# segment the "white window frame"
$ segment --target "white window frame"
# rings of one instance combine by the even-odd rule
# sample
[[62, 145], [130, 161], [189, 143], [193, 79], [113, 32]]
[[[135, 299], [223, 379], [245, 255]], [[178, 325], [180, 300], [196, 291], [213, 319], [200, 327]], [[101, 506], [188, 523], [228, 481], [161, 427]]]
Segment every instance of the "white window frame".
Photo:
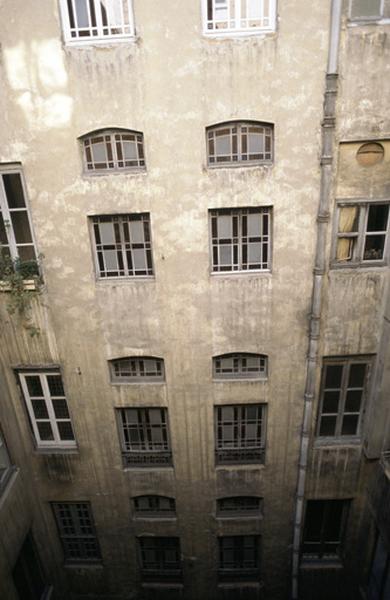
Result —
[[[332, 267], [339, 268], [381, 266], [385, 266], [389, 261], [389, 252], [390, 244], [389, 240], [390, 234], [390, 198], [384, 198], [382, 199], [369, 200], [357, 199], [348, 199], [338, 200], [334, 214], [333, 240], [332, 244], [331, 263]], [[387, 229], [379, 232], [367, 232], [368, 219], [370, 207], [376, 205], [388, 205], [389, 209], [387, 223]], [[379, 259], [364, 259], [364, 249], [366, 237], [372, 235], [384, 235], [385, 239], [383, 251], [383, 257]], [[345, 233], [339, 231], [340, 223], [340, 209], [346, 207], [356, 207], [358, 210], [358, 227], [356, 232]], [[353, 247], [351, 258], [343, 260], [337, 258], [337, 249], [338, 239], [345, 239], [350, 238], [356, 240]]]
[[[96, 18], [96, 26], [91, 25], [91, 21], [90, 6], [88, 6], [88, 14], [90, 26], [85, 28], [72, 27], [69, 14], [68, 3], [72, 3], [73, 11], [73, 15], [75, 15], [75, 0], [59, 0], [62, 25], [65, 43], [68, 45], [81, 45], [102, 44], [122, 42], [127, 42], [135, 39], [135, 33], [133, 7], [133, 0], [119, 0], [122, 2], [121, 11], [121, 23], [116, 23], [117, 28], [122, 28], [126, 32], [111, 34], [105, 34], [106, 27], [102, 21], [102, 15], [99, 6], [101, 0], [89, 0], [93, 5]], [[124, 9], [125, 5], [128, 13], [128, 22], [125, 22]], [[84, 36], [80, 35], [80, 29], [85, 31], [90, 34]], [[71, 35], [73, 31], [75, 35]], [[112, 25], [111, 28], [116, 28]]]
[[[206, 128], [206, 142], [207, 164], [208, 168], [227, 168], [248, 167], [262, 165], [272, 165], [274, 158], [274, 125], [268, 122], [236, 120], [211, 125]], [[228, 153], [219, 155], [216, 151], [217, 140], [220, 134], [227, 131], [222, 137], [229, 137], [230, 148]], [[255, 134], [262, 137], [263, 147], [262, 152], [250, 151], [250, 143], [249, 136]], [[252, 128], [263, 129], [262, 133], [248, 131]], [[213, 145], [215, 152], [210, 152]], [[257, 155], [256, 159], [250, 157]], [[246, 143], [246, 151], [244, 147]], [[267, 150], [267, 143], [269, 147]]]
[[[228, 37], [256, 35], [270, 33], [274, 32], [276, 27], [276, 4], [277, 0], [258, 0], [262, 8], [261, 12], [262, 16], [263, 24], [256, 27], [252, 27], [243, 25], [241, 15], [241, 0], [210, 0], [213, 4], [213, 12], [217, 3], [224, 4], [224, 7], [227, 11], [227, 19], [208, 18], [208, 4], [209, 0], [202, 0], [203, 34], [209, 37]], [[264, 18], [264, 5], [268, 2], [268, 17]], [[221, 23], [228, 21], [226, 27], [217, 28], [217, 24]], [[248, 9], [250, 0], [246, 0]], [[233, 10], [229, 10], [232, 6]]]
[[[210, 252], [211, 274], [214, 276], [230, 275], [236, 273], [243, 273], [247, 274], [268, 272], [271, 270], [272, 258], [272, 206], [252, 208], [254, 207], [228, 209], [209, 209], [209, 218]], [[267, 261], [262, 260], [261, 263], [267, 265], [261, 268], [249, 268], [252, 263], [243, 261], [244, 247], [246, 245], [246, 250], [248, 254], [247, 259], [249, 258], [249, 247], [251, 243], [260, 243], [262, 247], [262, 259], [264, 256], [264, 248], [267, 247]], [[243, 216], [247, 216], [251, 214], [258, 214], [262, 216], [261, 226], [262, 231], [260, 236], [243, 236]], [[219, 235], [213, 237], [213, 219], [220, 216], [231, 216], [232, 220], [232, 234], [230, 238], [225, 238]], [[231, 261], [230, 262], [231, 268], [225, 267], [225, 263], [221, 262], [221, 253], [220, 248], [224, 246], [230, 246]], [[237, 224], [237, 236], [234, 235], [234, 218], [238, 219]], [[264, 233], [265, 215], [267, 217], [268, 233]], [[257, 242], [252, 242], [250, 238], [256, 238]], [[227, 239], [226, 244], [220, 241]], [[215, 263], [215, 253], [218, 258]], [[243, 268], [244, 263], [247, 268]]]
[[[111, 378], [111, 383], [116, 384], [127, 384], [158, 383], [165, 383], [164, 359], [152, 356], [130, 356], [109, 360], [109, 366]], [[150, 375], [144, 365], [145, 361], [155, 361], [155, 375]], [[129, 367], [132, 373], [132, 374], [120, 375], [121, 363], [134, 363]]]
[[[263, 380], [267, 379], [268, 369], [268, 356], [263, 354], [240, 352], [235, 353], [230, 353], [214, 356], [212, 360], [213, 370], [213, 379], [218, 381], [219, 380]], [[225, 359], [232, 361], [232, 371], [223, 372], [223, 366], [218, 367], [218, 361], [221, 361]], [[244, 366], [244, 362], [249, 359], [256, 359], [259, 367], [257, 370], [253, 367]]]
[[[19, 259], [18, 247], [33, 247], [35, 256], [32, 260], [36, 260], [37, 256], [37, 246], [35, 240], [33, 227], [25, 182], [22, 169], [19, 167], [2, 167], [0, 164], [0, 212], [3, 218], [10, 256], [13, 261]], [[3, 178], [4, 175], [14, 175], [12, 174], [19, 175], [21, 183], [25, 206], [18, 208], [10, 208], [9, 205], [4, 183]], [[26, 243], [17, 243], [16, 241], [12, 223], [12, 213], [16, 213], [18, 212], [25, 212], [28, 220], [32, 242]]]
[[[102, 129], [85, 134], [79, 138], [82, 144], [83, 160], [83, 174], [89, 176], [93, 176], [118, 173], [142, 172], [146, 170], [143, 133], [138, 131], [119, 128], [110, 128], [108, 129]], [[132, 140], [136, 148], [136, 159], [125, 159], [123, 148], [123, 144], [129, 140], [122, 139], [127, 136], [133, 136], [135, 140]], [[99, 143], [104, 145], [105, 157], [105, 161], [94, 161], [93, 148], [94, 143]], [[97, 167], [96, 165], [105, 163], [105, 167]], [[138, 164], [132, 165], [126, 165], [126, 163], [135, 162]], [[121, 159], [118, 151], [119, 145], [119, 151], [123, 154]], [[99, 138], [103, 139], [99, 142], [95, 142]], [[90, 153], [90, 159], [87, 157]]]
[[[57, 368], [52, 370], [42, 370], [20, 371], [18, 373], [19, 378], [30, 421], [33, 431], [38, 449], [48, 449], [53, 448], [72, 449], [77, 447], [72, 419], [70, 414], [68, 402], [65, 395], [58, 396], [59, 399], [65, 399], [69, 416], [68, 418], [57, 418], [51, 400], [57, 398], [51, 395], [47, 380], [47, 376], [53, 375], [63, 377]], [[48, 415], [44, 420], [50, 423], [54, 438], [53, 440], [41, 440], [33, 407], [26, 380], [27, 376], [35, 376], [39, 377], [43, 393], [43, 397]], [[69, 422], [72, 428], [74, 440], [62, 440], [58, 429], [57, 422]]]

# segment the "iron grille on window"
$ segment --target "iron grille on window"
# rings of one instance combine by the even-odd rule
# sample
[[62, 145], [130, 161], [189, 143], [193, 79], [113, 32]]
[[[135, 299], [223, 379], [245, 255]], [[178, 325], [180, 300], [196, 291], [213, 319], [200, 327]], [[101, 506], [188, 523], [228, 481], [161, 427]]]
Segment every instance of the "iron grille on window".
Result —
[[88, 502], [65, 502], [61, 503], [52, 503], [53, 510], [57, 525], [63, 549], [66, 562], [94, 562], [101, 559], [101, 555], [94, 525], [91, 507]]
[[172, 454], [170, 445], [167, 412], [166, 408], [124, 408], [117, 411], [119, 422], [119, 428], [121, 440], [123, 463], [125, 467], [147, 467], [154, 466], [164, 467], [172, 465]]
[[260, 536], [247, 535], [245, 536], [226, 536], [219, 538], [219, 577], [222, 579], [231, 578], [255, 578], [259, 576], [259, 552]]
[[275, 27], [275, 6], [276, 0], [203, 0], [203, 7], [205, 18], [204, 33], [209, 33], [224, 35], [238, 33], [256, 33], [269, 31], [273, 31]]
[[130, 358], [123, 358], [110, 361], [110, 365], [112, 381], [117, 383], [155, 381], [164, 381], [164, 363], [163, 359], [151, 357], [132, 357]]
[[250, 378], [261, 379], [266, 378], [267, 374], [267, 357], [264, 355], [245, 353], [231, 353], [213, 357], [213, 376], [217, 379], [246, 379]]
[[85, 169], [87, 173], [94, 172], [134, 170], [143, 169], [145, 165], [143, 143], [143, 134], [139, 132], [115, 129], [96, 132], [87, 136], [82, 136]]
[[99, 276], [103, 278], [110, 277], [143, 277], [153, 275], [152, 255], [150, 231], [150, 219], [149, 214], [132, 214], [126, 215], [97, 216], [92, 218], [96, 253], [97, 268]]
[[36, 254], [32, 231], [31, 219], [26, 202], [26, 197], [22, 175], [19, 169], [11, 169], [9, 170], [0, 172], [0, 244], [1, 252], [4, 256], [9, 257], [13, 260], [28, 261], [32, 261], [36, 260]]
[[302, 547], [302, 554], [304, 559], [319, 559], [324, 560], [329, 559], [340, 558], [341, 556], [347, 516], [350, 500], [308, 500], [306, 506], [306, 511]]
[[262, 270], [270, 269], [271, 259], [271, 250], [270, 246], [271, 236], [271, 208], [260, 208], [254, 209], [249, 208], [245, 209], [210, 210], [211, 232], [212, 272], [228, 272]]
[[343, 204], [339, 203], [337, 211], [338, 217], [338, 225], [334, 263], [344, 266], [366, 264], [379, 265], [384, 264], [388, 253], [389, 211], [389, 203]]
[[133, 499], [135, 512], [137, 517], [154, 517], [159, 518], [170, 517], [174, 517], [176, 512], [175, 499], [163, 496], [155, 495], [150, 495], [148, 496], [138, 496]]
[[208, 166], [249, 166], [255, 164], [268, 164], [272, 163], [273, 153], [273, 129], [272, 125], [253, 122], [234, 122], [217, 125], [207, 128], [207, 142]]
[[69, 43], [74, 42], [78, 43], [83, 42], [115, 40], [125, 39], [134, 36], [134, 29], [132, 9], [132, 4], [131, 0], [60, 0], [61, 15], [63, 23], [64, 33], [65, 40]]
[[221, 498], [217, 500], [217, 516], [235, 517], [236, 516], [259, 516], [261, 512], [262, 499], [258, 497], [237, 496], [235, 497], [231, 497]]
[[322, 379], [317, 435], [321, 437], [333, 437], [356, 436], [360, 435], [361, 431], [364, 403], [364, 399], [369, 366], [369, 359], [362, 359], [352, 358], [350, 359], [328, 359], [324, 361]]
[[249, 405], [228, 405], [216, 407], [215, 425], [216, 429], [216, 460], [217, 464], [264, 463], [265, 455], [265, 405], [257, 404], [251, 404]]
[[48, 448], [52, 447], [71, 448], [76, 446], [75, 438], [60, 373], [54, 369], [50, 371], [19, 372], [19, 377], [32, 427], [36, 440], [38, 448]]
[[138, 539], [142, 572], [143, 578], [151, 580], [156, 579], [180, 579], [182, 570], [181, 562], [180, 541], [178, 537], [156, 537], [139, 537]]

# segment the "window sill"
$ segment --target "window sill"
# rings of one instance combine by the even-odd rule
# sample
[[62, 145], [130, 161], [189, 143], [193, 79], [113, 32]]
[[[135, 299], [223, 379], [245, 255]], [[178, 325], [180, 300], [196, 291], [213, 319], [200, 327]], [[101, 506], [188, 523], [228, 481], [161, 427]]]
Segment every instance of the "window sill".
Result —
[[64, 44], [65, 48], [78, 48], [98, 46], [102, 47], [107, 46], [111, 46], [119, 44], [133, 44], [137, 41], [138, 37], [134, 35], [130, 35], [125, 37], [118, 37], [92, 38], [87, 38], [83, 40], [79, 39], [69, 39], [65, 40]]
[[152, 283], [156, 281], [155, 276], [151, 275], [152, 276], [127, 276], [109, 277], [101, 278], [103, 277], [96, 278], [96, 284], [101, 286], [110, 284], [113, 285], [125, 285], [131, 283], [139, 282], [144, 283]]
[[375, 17], [371, 19], [369, 18], [356, 19], [352, 19], [348, 20], [347, 25], [349, 27], [357, 27], [371, 25], [377, 26], [378, 25], [386, 25], [390, 24], [390, 19], [388, 18]]
[[234, 271], [216, 272], [212, 271], [210, 274], [211, 278], [219, 279], [226, 278], [228, 279], [255, 276], [255, 277], [266, 276], [271, 277], [272, 273], [271, 269], [264, 269], [262, 270]]
[[168, 590], [172, 589], [176, 589], [180, 590], [184, 588], [184, 587], [183, 583], [177, 582], [171, 582], [171, 583], [164, 581], [160, 581], [162, 582], [142, 582], [141, 587], [147, 589], [157, 589], [155, 590], [161, 589]]
[[331, 270], [349, 269], [355, 269], [363, 270], [367, 268], [371, 269], [376, 268], [382, 269], [388, 265], [387, 261], [366, 261], [362, 262], [357, 262], [353, 263], [345, 262], [341, 263], [333, 262], [329, 265]]
[[152, 381], [149, 380], [145, 381], [109, 381], [112, 386], [143, 386], [147, 385], [158, 386], [164, 386], [166, 385], [166, 381]]
[[242, 168], [246, 170], [249, 169], [254, 169], [258, 170], [260, 168], [264, 168], [268, 170], [274, 166], [274, 161], [266, 161], [256, 162], [252, 161], [250, 162], [243, 162], [225, 163], [207, 164], [205, 167], [207, 171], [212, 171], [225, 169], [230, 170], [234, 170]]
[[91, 179], [97, 178], [117, 176], [124, 175], [137, 175], [146, 176], [147, 172], [146, 168], [142, 167], [138, 168], [111, 169], [98, 171], [82, 171], [82, 178], [87, 181]]
[[341, 438], [327, 438], [318, 438], [314, 440], [314, 448], [322, 448], [324, 447], [329, 448], [333, 448], [358, 447], [362, 446], [362, 441], [360, 437], [354, 438], [345, 437], [345, 439]]
[[223, 515], [216, 515], [215, 518], [218, 521], [227, 521], [231, 522], [234, 521], [253, 520], [260, 520], [264, 519], [262, 514], [253, 515], [245, 514], [238, 515], [240, 514], [238, 514], [234, 516], [232, 515], [227, 516]]
[[259, 37], [263, 38], [275, 34], [276, 32], [275, 28], [254, 28], [250, 30], [216, 30], [203, 30], [203, 39], [220, 39], [225, 40], [237, 38], [254, 37]]
[[317, 570], [330, 569], [334, 569], [339, 570], [344, 568], [344, 567], [340, 559], [335, 558], [333, 559], [318, 559], [312, 558], [314, 559], [303, 558], [299, 568], [303, 570], [319, 569]]
[[104, 567], [102, 561], [97, 559], [95, 562], [91, 561], [92, 562], [65, 562], [63, 566], [64, 566], [65, 569], [79, 569], [77, 570], [86, 569], [103, 569]]
[[123, 472], [137, 472], [142, 473], [146, 472], [165, 471], [174, 471], [174, 469], [173, 465], [169, 465], [161, 464], [162, 465], [146, 466], [127, 466], [123, 468]]
[[152, 516], [138, 516], [138, 515], [133, 518], [135, 522], [141, 521], [143, 522], [147, 521], [148, 522], [153, 522], [157, 521], [166, 522], [176, 522], [178, 517], [174, 516], [162, 516], [158, 515]]
[[66, 448], [57, 446], [51, 447], [35, 447], [35, 454], [40, 455], [64, 455], [62, 454], [71, 455], [79, 455], [79, 450], [77, 446], [71, 447]]
[[235, 464], [229, 463], [231, 464], [217, 464], [215, 467], [216, 471], [221, 471], [226, 470], [224, 471], [246, 470], [262, 470], [266, 467], [264, 463], [261, 464], [257, 463], [240, 463]]
[[216, 384], [225, 383], [257, 383], [264, 383], [268, 382], [268, 377], [260, 378], [254, 378], [256, 377], [250, 378], [243, 378], [245, 377], [240, 378], [230, 377], [231, 378], [225, 377], [227, 378], [214, 378], [212, 379], [213, 383], [218, 383]]

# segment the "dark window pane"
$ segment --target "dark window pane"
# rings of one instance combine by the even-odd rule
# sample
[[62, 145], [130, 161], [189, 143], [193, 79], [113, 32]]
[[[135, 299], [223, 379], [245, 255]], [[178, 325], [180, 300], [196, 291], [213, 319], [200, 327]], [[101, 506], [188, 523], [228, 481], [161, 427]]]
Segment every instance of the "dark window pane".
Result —
[[32, 246], [19, 246], [18, 249], [18, 255], [21, 261], [27, 261], [34, 260], [36, 259], [36, 255], [35, 251], [34, 246], [30, 245]]
[[43, 396], [43, 392], [39, 376], [26, 376], [26, 381], [28, 389], [29, 395], [32, 397], [40, 396], [39, 397]]
[[305, 541], [319, 541], [321, 537], [322, 524], [323, 520], [324, 508], [324, 502], [320, 501], [308, 501], [306, 509], [305, 526], [305, 530], [304, 537]]
[[362, 391], [358, 390], [354, 390], [352, 391], [348, 391], [347, 393], [345, 405], [345, 412], [358, 412], [360, 411], [362, 395]]
[[325, 392], [324, 395], [322, 411], [323, 414], [330, 413], [337, 413], [338, 411], [340, 393], [336, 391], [334, 392]]
[[62, 396], [66, 395], [64, 393], [61, 376], [59, 375], [48, 375], [47, 378], [49, 388], [51, 396]]
[[38, 419], [48, 419], [49, 417], [45, 400], [41, 399], [35, 399], [31, 401], [35, 418]]
[[341, 435], [355, 435], [357, 434], [357, 430], [359, 415], [345, 415], [343, 418], [342, 428]]
[[389, 204], [374, 204], [369, 207], [368, 221], [367, 226], [367, 231], [386, 231], [388, 218], [389, 208]]
[[338, 388], [341, 386], [341, 382], [343, 369], [343, 365], [326, 365], [326, 371], [325, 388]]
[[336, 417], [329, 417], [323, 416], [321, 419], [319, 434], [321, 436], [334, 436], [335, 434], [336, 422]]
[[52, 402], [55, 415], [56, 419], [65, 419], [69, 418], [69, 414], [67, 406], [67, 403], [65, 399], [53, 399]]
[[340, 541], [341, 528], [343, 509], [344, 504], [343, 501], [332, 500], [326, 502], [326, 519], [325, 519], [323, 536], [325, 541]]
[[37, 426], [39, 433], [40, 439], [43, 441], [50, 441], [54, 440], [54, 435], [52, 429], [52, 428], [49, 422], [37, 422]]
[[366, 236], [364, 251], [363, 260], [382, 260], [383, 256], [385, 241], [386, 237], [385, 234], [381, 234], [377, 235], [372, 235]]
[[32, 239], [30, 227], [27, 212], [23, 211], [19, 212], [12, 212], [11, 215], [12, 225], [15, 238], [17, 244], [26, 243], [32, 243]]
[[366, 364], [352, 364], [350, 368], [348, 387], [350, 388], [359, 387], [363, 387], [364, 385], [365, 376], [366, 368]]
[[63, 422], [57, 422], [57, 426], [59, 431], [60, 439], [63, 440], [74, 440], [74, 436], [72, 426], [70, 422], [69, 421], [65, 421]]
[[9, 208], [12, 209], [17, 208], [21, 208], [25, 207], [25, 202], [20, 174], [14, 173], [16, 174], [7, 174], [3, 175], [3, 179]]

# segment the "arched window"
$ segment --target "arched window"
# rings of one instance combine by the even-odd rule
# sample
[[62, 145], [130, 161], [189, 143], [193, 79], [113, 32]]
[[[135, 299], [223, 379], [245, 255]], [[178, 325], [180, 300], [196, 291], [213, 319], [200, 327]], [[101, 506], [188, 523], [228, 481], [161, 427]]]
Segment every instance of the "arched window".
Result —
[[217, 516], [226, 517], [256, 516], [261, 516], [263, 498], [252, 496], [236, 496], [234, 497], [226, 497], [217, 499]]
[[109, 361], [111, 376], [111, 381], [115, 383], [144, 382], [164, 381], [165, 377], [164, 368], [164, 363], [163, 359], [154, 357], [145, 357], [129, 357], [117, 359]]
[[268, 365], [268, 359], [267, 355], [248, 353], [231, 353], [213, 357], [213, 379], [264, 379], [267, 377]]
[[273, 160], [273, 124], [265, 123], [254, 121], [232, 121], [211, 126], [206, 129], [208, 166], [246, 166], [262, 164], [271, 164]]
[[92, 132], [80, 137], [83, 147], [84, 169], [86, 173], [114, 171], [131, 171], [145, 169], [145, 165], [143, 141], [143, 133], [124, 129], [107, 129]]
[[134, 508], [135, 513], [138, 518], [147, 517], [154, 517], [159, 518], [170, 517], [174, 517], [176, 513], [175, 499], [173, 498], [157, 495], [144, 495], [133, 498]]

